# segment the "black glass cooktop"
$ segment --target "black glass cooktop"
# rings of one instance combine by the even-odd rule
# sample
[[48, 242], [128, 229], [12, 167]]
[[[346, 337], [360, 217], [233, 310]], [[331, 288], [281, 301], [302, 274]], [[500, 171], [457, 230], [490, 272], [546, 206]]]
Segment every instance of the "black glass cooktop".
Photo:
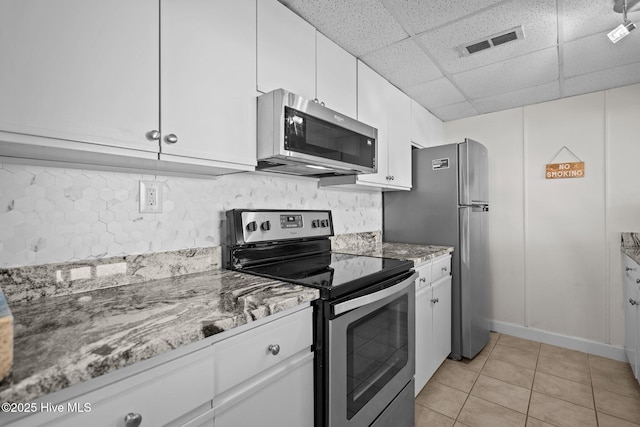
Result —
[[243, 272], [320, 289], [320, 295], [323, 299], [332, 298], [354, 292], [408, 271], [413, 267], [413, 262], [395, 259], [329, 252], [321, 254], [303, 257], [288, 260], [241, 268]]

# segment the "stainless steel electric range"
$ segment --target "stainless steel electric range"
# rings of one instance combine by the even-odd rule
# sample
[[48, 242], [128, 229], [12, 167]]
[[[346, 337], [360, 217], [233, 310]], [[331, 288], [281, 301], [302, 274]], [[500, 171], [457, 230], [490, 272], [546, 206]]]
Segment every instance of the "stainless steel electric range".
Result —
[[225, 268], [320, 289], [320, 299], [315, 302], [314, 348], [315, 356], [315, 426], [414, 426], [413, 380], [415, 368], [414, 358], [415, 302], [414, 282], [417, 277], [411, 261], [337, 253], [331, 251], [330, 237], [334, 235], [331, 210], [231, 210], [226, 213], [228, 229], [227, 243], [223, 253]]

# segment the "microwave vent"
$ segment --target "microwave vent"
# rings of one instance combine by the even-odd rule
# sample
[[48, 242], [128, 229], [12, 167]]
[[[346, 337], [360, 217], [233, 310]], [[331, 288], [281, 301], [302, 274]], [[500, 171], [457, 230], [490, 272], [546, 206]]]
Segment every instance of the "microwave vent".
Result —
[[518, 40], [524, 39], [524, 33], [522, 25], [492, 35], [476, 41], [460, 46], [456, 48], [462, 58], [485, 50], [491, 49], [504, 44]]

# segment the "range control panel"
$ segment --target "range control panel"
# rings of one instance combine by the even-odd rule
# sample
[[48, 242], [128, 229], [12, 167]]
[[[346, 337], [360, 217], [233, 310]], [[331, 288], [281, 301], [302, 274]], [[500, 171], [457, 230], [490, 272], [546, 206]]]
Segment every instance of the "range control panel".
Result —
[[333, 236], [333, 227], [331, 211], [324, 210], [235, 210], [228, 213], [228, 220], [231, 220], [236, 243], [253, 243]]

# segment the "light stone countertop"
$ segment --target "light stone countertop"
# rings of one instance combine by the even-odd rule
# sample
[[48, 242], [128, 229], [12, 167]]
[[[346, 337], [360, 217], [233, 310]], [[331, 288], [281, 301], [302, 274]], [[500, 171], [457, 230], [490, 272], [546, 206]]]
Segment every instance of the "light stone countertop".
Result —
[[439, 257], [453, 252], [454, 248], [446, 246], [424, 245], [402, 243], [384, 242], [368, 245], [362, 245], [355, 247], [340, 248], [337, 252], [380, 257], [393, 258], [413, 261], [415, 266]]
[[[0, 383], [0, 402], [26, 402], [194, 342], [317, 299], [319, 295], [317, 290], [227, 270], [212, 270], [203, 272], [65, 295], [53, 296], [11, 303], [11, 310], [14, 317], [14, 364], [10, 375]], [[341, 248], [336, 252], [410, 260], [416, 265], [452, 252], [453, 247], [385, 242]]]
[[213, 270], [208, 272], [184, 275], [140, 283], [16, 303], [11, 305], [14, 321], [14, 361], [11, 373], [0, 385], [0, 402], [26, 402], [208, 337], [317, 299], [319, 295], [317, 290], [227, 270]]

